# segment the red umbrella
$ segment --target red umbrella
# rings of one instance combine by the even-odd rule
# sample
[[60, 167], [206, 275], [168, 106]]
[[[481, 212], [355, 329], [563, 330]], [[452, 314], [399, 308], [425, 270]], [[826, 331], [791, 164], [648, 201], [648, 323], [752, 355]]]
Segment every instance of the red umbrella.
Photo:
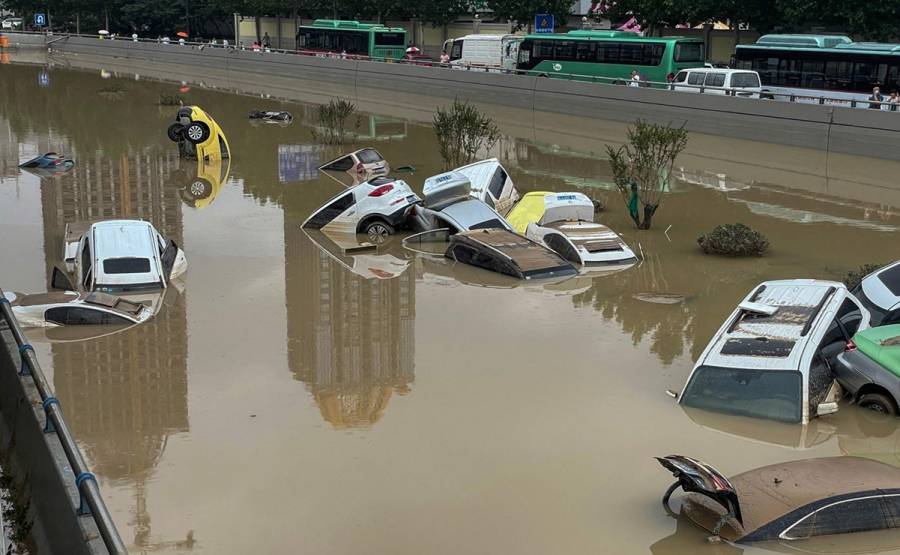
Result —
[[183, 31], [180, 31], [176, 33], [176, 36], [184, 38], [188, 38], [188, 33]]
[[190, 91], [192, 89], [188, 86], [187, 85], [180, 87], [179, 92], [184, 93], [186, 93]]

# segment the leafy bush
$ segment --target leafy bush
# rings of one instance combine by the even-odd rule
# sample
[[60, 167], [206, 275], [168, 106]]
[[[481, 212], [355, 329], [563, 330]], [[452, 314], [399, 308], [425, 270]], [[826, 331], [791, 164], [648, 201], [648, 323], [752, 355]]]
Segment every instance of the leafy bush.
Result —
[[865, 264], [852, 271], [846, 273], [841, 280], [846, 285], [848, 289], [853, 289], [858, 286], [863, 278], [869, 274], [883, 267], [886, 264]]
[[653, 216], [661, 203], [662, 195], [666, 190], [675, 159], [685, 149], [688, 138], [687, 132], [683, 127], [677, 128], [653, 124], [638, 120], [633, 127], [628, 129], [628, 142], [617, 149], [606, 145], [615, 184], [629, 210], [630, 215], [638, 229], [649, 229]]
[[769, 241], [760, 233], [741, 223], [727, 224], [717, 226], [707, 235], [701, 235], [697, 240], [704, 253], [731, 256], [760, 256], [769, 248]]
[[447, 170], [473, 162], [479, 151], [483, 149], [488, 150], [493, 147], [499, 138], [499, 128], [489, 116], [483, 114], [475, 107], [466, 102], [461, 102], [456, 98], [452, 105], [446, 108], [438, 108], [433, 118], [433, 127], [439, 143], [439, 151]]
[[332, 98], [328, 104], [318, 106], [319, 130], [314, 133], [316, 137], [326, 144], [333, 145], [342, 145], [345, 141], [347, 126], [347, 121], [356, 111], [356, 107], [353, 103], [343, 99], [337, 98]]

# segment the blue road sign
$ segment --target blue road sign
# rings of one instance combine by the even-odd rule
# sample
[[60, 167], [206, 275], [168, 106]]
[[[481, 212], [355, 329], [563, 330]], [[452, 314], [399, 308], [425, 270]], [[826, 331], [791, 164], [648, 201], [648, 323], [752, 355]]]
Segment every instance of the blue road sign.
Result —
[[535, 33], [553, 33], [555, 26], [555, 20], [553, 14], [537, 14], [535, 17]]
[[34, 16], [34, 25], [39, 27], [46, 26], [46, 15], [43, 13], [35, 13]]

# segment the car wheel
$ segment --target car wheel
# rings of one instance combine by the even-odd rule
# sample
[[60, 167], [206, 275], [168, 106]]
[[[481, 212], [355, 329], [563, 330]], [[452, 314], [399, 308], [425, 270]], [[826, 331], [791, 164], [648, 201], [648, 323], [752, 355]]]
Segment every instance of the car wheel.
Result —
[[170, 140], [174, 142], [177, 142], [182, 139], [183, 135], [183, 126], [177, 122], [170, 125], [167, 130], [167, 135]]
[[198, 200], [206, 198], [212, 193], [212, 184], [207, 180], [199, 177], [189, 184], [187, 191], [192, 199]]
[[893, 416], [897, 416], [897, 410], [893, 401], [888, 395], [881, 393], [869, 393], [861, 396], [858, 401], [858, 405], [862, 408], [874, 411], [886, 415]]
[[206, 141], [210, 135], [210, 131], [207, 125], [202, 122], [192, 122], [186, 126], [183, 131], [183, 135], [187, 140], [196, 145]]
[[366, 225], [364, 231], [370, 242], [376, 245], [380, 245], [386, 242], [389, 236], [393, 234], [394, 230], [392, 226], [382, 220], [374, 220]]

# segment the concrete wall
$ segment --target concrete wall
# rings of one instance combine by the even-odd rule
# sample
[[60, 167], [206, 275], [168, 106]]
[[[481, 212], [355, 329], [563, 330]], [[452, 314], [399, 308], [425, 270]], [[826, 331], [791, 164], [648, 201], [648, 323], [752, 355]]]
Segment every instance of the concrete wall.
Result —
[[419, 98], [438, 99], [458, 98], [523, 110], [531, 114], [532, 123], [553, 127], [560, 114], [590, 121], [631, 123], [637, 119], [685, 126], [692, 131], [753, 141], [783, 144], [841, 153], [900, 159], [900, 149], [895, 147], [900, 129], [900, 113], [673, 92], [665, 90], [626, 87], [513, 75], [450, 70], [442, 68], [258, 52], [123, 41], [103, 41], [81, 37], [73, 37], [53, 45], [55, 50], [82, 55], [169, 64], [196, 72], [220, 71], [230, 80], [255, 80], [265, 85], [271, 82], [271, 90], [302, 84], [309, 91], [317, 81], [330, 90], [338, 83], [349, 97], [364, 98], [378, 90], [401, 94], [415, 93]]
[[99, 536], [96, 524], [91, 516], [78, 516], [76, 512], [79, 502], [75, 479], [56, 434], [43, 432], [45, 419], [40, 397], [30, 377], [18, 376], [19, 360], [17, 345], [3, 322], [0, 334], [0, 447], [5, 459], [5, 471], [12, 477], [18, 491], [22, 492], [29, 503], [25, 519], [33, 525], [31, 535], [37, 546], [37, 553], [63, 553], [75, 555], [95, 555], [108, 553]]

